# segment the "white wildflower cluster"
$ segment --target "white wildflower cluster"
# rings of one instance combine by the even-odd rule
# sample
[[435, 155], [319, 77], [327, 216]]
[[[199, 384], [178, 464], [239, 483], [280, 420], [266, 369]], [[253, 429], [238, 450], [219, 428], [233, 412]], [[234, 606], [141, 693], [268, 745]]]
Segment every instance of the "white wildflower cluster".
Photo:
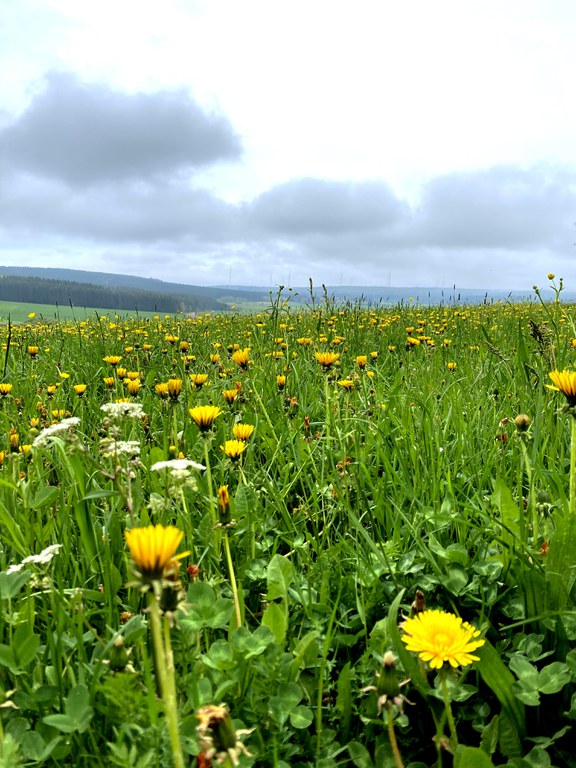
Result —
[[139, 441], [133, 440], [115, 440], [111, 438], [105, 438], [100, 441], [100, 448], [104, 457], [126, 455], [132, 458], [138, 457], [140, 454], [140, 445]]
[[169, 470], [171, 473], [178, 472], [185, 470], [206, 470], [205, 466], [199, 463], [186, 459], [174, 459], [170, 460], [162, 461], [157, 462], [151, 466], [151, 471], [156, 471]]
[[32, 444], [32, 449], [44, 447], [49, 444], [54, 437], [63, 437], [81, 422], [78, 417], [69, 417], [42, 430], [35, 439]]
[[6, 574], [16, 573], [22, 570], [27, 565], [33, 564], [42, 565], [48, 564], [58, 552], [62, 546], [61, 544], [55, 544], [49, 546], [37, 555], [31, 555], [23, 559], [20, 564], [12, 565], [7, 569]]
[[142, 404], [133, 402], [119, 402], [117, 403], [107, 403], [101, 406], [100, 410], [102, 410], [110, 419], [129, 419], [138, 420], [146, 416]]

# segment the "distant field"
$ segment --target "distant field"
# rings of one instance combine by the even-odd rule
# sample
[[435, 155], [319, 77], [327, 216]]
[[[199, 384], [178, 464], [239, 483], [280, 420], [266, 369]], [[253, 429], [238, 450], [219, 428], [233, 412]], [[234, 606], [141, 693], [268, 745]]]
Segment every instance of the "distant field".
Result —
[[110, 309], [86, 307], [71, 307], [67, 305], [62, 306], [0, 301], [0, 324], [10, 321], [14, 323], [20, 323], [29, 321], [29, 313], [35, 313], [35, 320], [56, 321], [64, 322], [72, 320], [83, 320], [89, 317], [94, 317], [96, 312], [100, 316], [113, 316], [117, 314], [121, 318], [144, 317], [152, 317], [156, 314], [163, 314], [163, 313], [127, 311], [116, 312]]

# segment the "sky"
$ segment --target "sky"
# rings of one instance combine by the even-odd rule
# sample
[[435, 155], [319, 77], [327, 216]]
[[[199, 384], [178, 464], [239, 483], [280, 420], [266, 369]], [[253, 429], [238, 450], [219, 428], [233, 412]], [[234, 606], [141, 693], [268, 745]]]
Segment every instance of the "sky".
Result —
[[576, 2], [570, 0], [164, 0], [0, 0], [0, 263], [122, 273], [196, 285], [304, 285], [405, 286], [523, 290], [546, 285], [548, 272], [564, 278], [567, 289], [576, 290], [576, 46]]

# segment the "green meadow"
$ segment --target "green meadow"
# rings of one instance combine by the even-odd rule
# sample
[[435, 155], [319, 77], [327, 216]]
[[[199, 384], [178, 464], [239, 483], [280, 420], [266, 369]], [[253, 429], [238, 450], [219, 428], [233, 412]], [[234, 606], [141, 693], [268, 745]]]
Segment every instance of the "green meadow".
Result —
[[0, 766], [115, 766], [141, 768], [228, 766], [402, 768], [550, 768], [576, 765], [576, 409], [576, 307], [562, 302], [562, 286], [551, 279], [556, 298], [551, 303], [368, 307], [313, 300], [304, 309], [280, 291], [259, 313], [124, 317], [74, 308], [1, 306], [0, 410]]

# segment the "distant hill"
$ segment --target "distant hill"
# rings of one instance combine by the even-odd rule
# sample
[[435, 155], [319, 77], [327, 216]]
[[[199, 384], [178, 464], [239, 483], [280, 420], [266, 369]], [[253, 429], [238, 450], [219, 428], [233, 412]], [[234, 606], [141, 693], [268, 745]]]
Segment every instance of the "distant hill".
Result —
[[120, 289], [135, 290], [192, 298], [200, 304], [200, 299], [206, 300], [201, 308], [208, 309], [224, 309], [236, 300], [249, 301], [261, 301], [268, 298], [268, 290], [261, 288], [250, 289], [225, 287], [208, 287], [166, 282], [156, 279], [127, 275], [63, 268], [7, 266], [0, 266], [0, 275], [31, 277], [80, 283], [88, 283], [116, 290]]

